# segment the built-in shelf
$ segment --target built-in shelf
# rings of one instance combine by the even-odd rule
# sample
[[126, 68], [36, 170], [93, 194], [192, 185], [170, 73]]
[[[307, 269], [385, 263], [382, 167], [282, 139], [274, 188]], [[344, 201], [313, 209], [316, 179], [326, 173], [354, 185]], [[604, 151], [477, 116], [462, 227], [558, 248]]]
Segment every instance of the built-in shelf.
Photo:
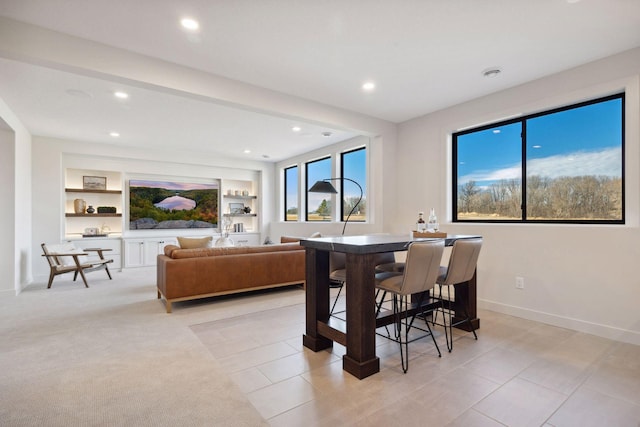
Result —
[[223, 214], [224, 217], [255, 217], [258, 215], [254, 213], [250, 214], [233, 214], [229, 213], [227, 214]]
[[65, 192], [72, 193], [86, 193], [107, 194], [120, 194], [123, 192], [120, 190], [96, 190], [68, 188], [65, 188]]
[[91, 214], [87, 213], [65, 213], [66, 218], [67, 217], [121, 217], [123, 213], [95, 213]]
[[229, 199], [248, 200], [255, 199], [258, 197], [255, 195], [249, 195], [245, 196], [235, 195], [224, 195], [224, 197]]

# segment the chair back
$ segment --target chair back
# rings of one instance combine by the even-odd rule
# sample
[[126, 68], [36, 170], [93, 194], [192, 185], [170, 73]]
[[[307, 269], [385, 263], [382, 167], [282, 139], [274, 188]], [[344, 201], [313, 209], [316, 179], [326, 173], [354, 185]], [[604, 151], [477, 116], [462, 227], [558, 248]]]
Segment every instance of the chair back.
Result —
[[[81, 254], [85, 252], [77, 248], [72, 243], [52, 244], [48, 244], [42, 243], [41, 246], [51, 267], [56, 268], [60, 268], [70, 266], [75, 266], [75, 262], [72, 256], [63, 256], [58, 254]], [[87, 256], [83, 255], [78, 257], [80, 262], [86, 262]]]
[[436, 283], [438, 276], [440, 264], [444, 248], [444, 239], [433, 240], [414, 242], [409, 245], [400, 293], [406, 295], [422, 292], [431, 289]]
[[482, 244], [482, 238], [472, 238], [468, 239], [460, 239], [455, 241], [453, 247], [449, 261], [446, 276], [443, 280], [439, 281], [442, 285], [452, 285], [469, 281], [473, 276], [476, 269], [478, 259]]
[[44, 243], [41, 244], [42, 249], [51, 268], [55, 268], [59, 266], [60, 264], [58, 257], [48, 255], [52, 255], [47, 248], [47, 245]]
[[338, 252], [331, 251], [329, 255], [329, 269], [330, 273], [340, 270], [346, 269], [346, 253]]

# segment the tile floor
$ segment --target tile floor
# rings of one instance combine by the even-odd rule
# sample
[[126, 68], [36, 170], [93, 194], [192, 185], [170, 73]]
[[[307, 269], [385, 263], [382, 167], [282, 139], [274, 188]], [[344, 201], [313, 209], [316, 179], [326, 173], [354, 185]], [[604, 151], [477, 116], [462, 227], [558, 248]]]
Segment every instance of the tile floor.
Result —
[[[194, 332], [272, 426], [385, 426], [392, 425], [417, 426], [640, 426], [640, 347], [489, 311], [480, 311], [481, 326], [477, 342], [470, 333], [456, 333], [453, 353], [447, 353], [442, 330], [436, 330], [437, 340], [443, 352], [439, 359], [430, 338], [411, 343], [409, 371], [403, 375], [397, 344], [378, 337], [377, 353], [381, 360], [381, 372], [361, 381], [341, 370], [344, 347], [336, 343], [332, 350], [315, 353], [301, 346], [304, 327], [304, 303], [274, 309], [265, 309], [259, 300], [266, 297], [257, 294], [255, 313], [190, 326]], [[288, 297], [293, 293], [304, 293], [299, 288], [278, 290]]]

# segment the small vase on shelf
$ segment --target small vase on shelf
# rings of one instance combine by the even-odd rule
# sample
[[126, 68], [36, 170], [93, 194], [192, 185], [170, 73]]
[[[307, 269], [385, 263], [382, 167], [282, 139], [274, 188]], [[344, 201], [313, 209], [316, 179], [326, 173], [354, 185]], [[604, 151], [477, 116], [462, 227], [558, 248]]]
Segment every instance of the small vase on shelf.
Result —
[[95, 213], [95, 210], [92, 205], [89, 205], [86, 211], [88, 214], [92, 214]]
[[85, 212], [86, 206], [86, 202], [82, 199], [75, 199], [74, 202], [74, 212], [77, 214], [81, 214]]

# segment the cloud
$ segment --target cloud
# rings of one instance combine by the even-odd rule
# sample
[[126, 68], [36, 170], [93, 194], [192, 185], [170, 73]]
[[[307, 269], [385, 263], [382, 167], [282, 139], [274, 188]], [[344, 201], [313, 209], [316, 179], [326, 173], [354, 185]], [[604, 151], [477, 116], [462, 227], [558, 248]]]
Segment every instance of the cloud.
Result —
[[[570, 177], [587, 175], [598, 176], [620, 177], [622, 160], [622, 153], [620, 148], [609, 148], [604, 150], [589, 152], [576, 152], [530, 160], [527, 164], [527, 175], [538, 175], [552, 179], [564, 176]], [[499, 180], [520, 179], [521, 169], [520, 164], [509, 167], [495, 170], [479, 170], [459, 178], [459, 185], [472, 180], [478, 183], [494, 182]]]
[[527, 173], [530, 175], [538, 175], [553, 178], [557, 178], [561, 176], [567, 176], [571, 177], [587, 175], [598, 176], [620, 177], [622, 160], [621, 148], [611, 148], [595, 152], [577, 152], [564, 155], [558, 155], [540, 159], [536, 159], [528, 162], [527, 167]]

